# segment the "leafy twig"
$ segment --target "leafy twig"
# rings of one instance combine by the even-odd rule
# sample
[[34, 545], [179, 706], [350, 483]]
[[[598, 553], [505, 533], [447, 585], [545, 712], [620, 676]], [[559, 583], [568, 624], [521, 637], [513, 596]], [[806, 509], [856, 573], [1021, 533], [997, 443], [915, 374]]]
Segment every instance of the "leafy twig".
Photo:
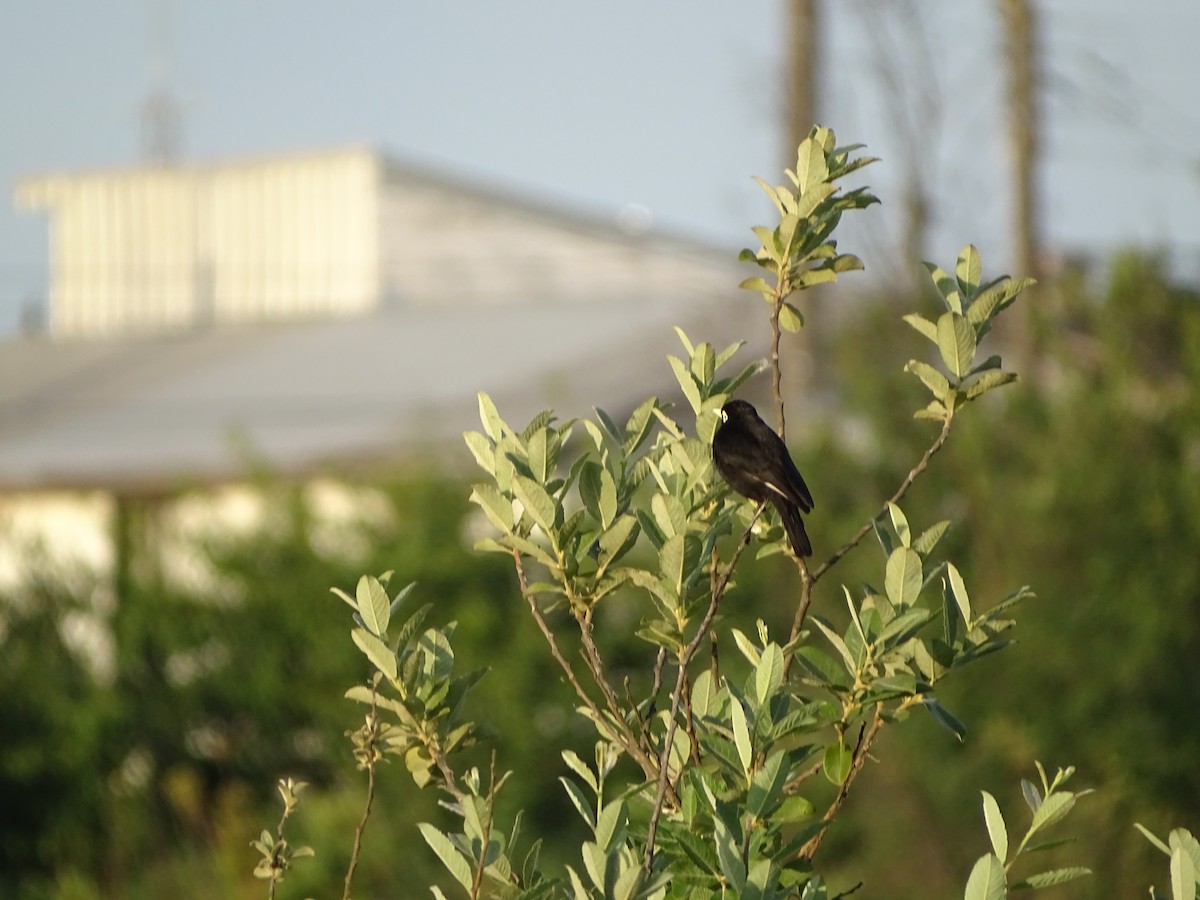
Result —
[[375, 768], [380, 755], [376, 743], [380, 733], [377, 711], [377, 678], [372, 680], [370, 709], [366, 721], [366, 732], [362, 746], [363, 764], [367, 771], [367, 790], [363, 812], [355, 830], [350, 860], [344, 880], [343, 900], [348, 900], [351, 896], [352, 883], [358, 864], [365, 829], [371, 813], [375, 790]]
[[811, 590], [817, 581], [822, 577], [849, 552], [856, 547], [871, 530], [875, 521], [886, 513], [889, 505], [898, 503], [905, 495], [914, 482], [927, 468], [932, 458], [945, 444], [951, 428], [952, 416], [947, 416], [943, 421], [942, 429], [915, 466], [911, 469], [895, 492], [876, 515], [869, 520], [844, 544], [823, 563], [811, 572], [811, 577], [803, 584], [801, 601], [794, 619], [789, 641], [795, 641], [801, 631], [811, 598]]
[[[526, 599], [534, 619], [550, 648], [552, 655], [561, 668], [578, 696], [591, 714], [598, 727], [606, 721], [600, 707], [583, 687], [570, 664], [563, 655], [554, 634], [541, 611], [537, 606], [535, 596], [529, 589], [528, 581], [519, 552], [514, 549], [512, 553], [522, 595]], [[641, 746], [628, 724], [622, 716], [616, 716], [617, 720], [624, 728], [623, 732], [614, 732], [613, 736], [643, 770], [647, 777], [654, 777], [658, 768]]]
[[483, 824], [482, 841], [479, 858], [475, 869], [470, 897], [474, 900], [480, 896], [483, 876], [486, 866], [493, 823], [496, 792], [495, 761], [495, 751], [493, 750], [491, 756], [488, 793], [486, 803], [486, 819]]
[[652, 869], [657, 828], [669, 787], [669, 763], [687, 676], [687, 668], [708, 631], [738, 560], [749, 543], [753, 528], [765, 507], [765, 503], [759, 503], [755, 514], [746, 528], [728, 565], [714, 585], [709, 605], [694, 636], [679, 657], [676, 683], [672, 693], [672, 703], [667, 731], [665, 735], [657, 772], [658, 787], [648, 827], [644, 869], [648, 876]]

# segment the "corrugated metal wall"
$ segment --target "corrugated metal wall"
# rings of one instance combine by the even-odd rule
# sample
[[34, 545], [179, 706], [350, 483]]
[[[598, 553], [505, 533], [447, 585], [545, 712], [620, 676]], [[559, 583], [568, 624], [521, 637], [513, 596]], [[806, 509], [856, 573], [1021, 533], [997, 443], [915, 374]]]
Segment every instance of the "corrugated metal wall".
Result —
[[361, 150], [196, 168], [151, 169], [33, 178], [18, 186], [18, 203], [51, 211], [51, 267], [50, 332], [56, 337], [94, 337], [184, 329], [214, 323], [261, 321], [315, 314], [345, 314], [376, 306], [380, 295], [379, 229], [380, 163], [373, 151]]

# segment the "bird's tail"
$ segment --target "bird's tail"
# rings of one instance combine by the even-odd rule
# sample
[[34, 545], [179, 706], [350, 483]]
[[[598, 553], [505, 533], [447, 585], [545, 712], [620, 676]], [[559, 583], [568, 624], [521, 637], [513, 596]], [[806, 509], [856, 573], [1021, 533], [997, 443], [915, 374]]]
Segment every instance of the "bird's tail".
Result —
[[805, 529], [799, 509], [795, 505], [787, 503], [777, 503], [776, 507], [779, 513], [792, 548], [795, 554], [800, 557], [807, 557], [812, 555], [812, 546]]

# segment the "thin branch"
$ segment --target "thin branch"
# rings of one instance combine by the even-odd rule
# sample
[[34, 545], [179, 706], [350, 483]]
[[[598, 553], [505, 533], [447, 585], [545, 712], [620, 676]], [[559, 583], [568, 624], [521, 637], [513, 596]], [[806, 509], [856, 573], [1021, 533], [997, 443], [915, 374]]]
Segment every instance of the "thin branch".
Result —
[[728, 566], [715, 581], [709, 605], [694, 636], [678, 659], [678, 674], [673, 692], [668, 727], [664, 740], [657, 773], [658, 788], [648, 827], [644, 869], [648, 875], [652, 870], [657, 828], [669, 787], [669, 761], [687, 677], [687, 668], [712, 624], [719, 605], [737, 562], [750, 541], [753, 528], [766, 506], [764, 502], [759, 504], [754, 515], [742, 536]]
[[[519, 552], [513, 549], [512, 553], [522, 595], [526, 599], [534, 619], [550, 648], [552, 655], [561, 668], [580, 699], [592, 715], [598, 727], [605, 722], [603, 712], [579, 681], [572, 667], [562, 654], [553, 632], [549, 627], [541, 611], [537, 606], [535, 596], [529, 589], [528, 581]], [[618, 717], [618, 721], [623, 725], [629, 735], [614, 733], [614, 738], [618, 738], [623, 747], [643, 770], [647, 777], [654, 777], [658, 769], [646, 752], [642, 749], [625, 719]]]
[[375, 790], [375, 768], [378, 757], [375, 742], [379, 734], [379, 726], [377, 712], [377, 682], [372, 680], [371, 704], [368, 719], [370, 731], [366, 745], [366, 767], [368, 775], [367, 791], [363, 812], [355, 830], [350, 860], [344, 880], [343, 900], [350, 900], [353, 879], [357, 868], [365, 829], [371, 813]]
[[869, 728], [864, 727], [860, 732], [852, 758], [851, 768], [837, 794], [823, 816], [823, 825], [820, 831], [803, 846], [798, 855], [799, 860], [812, 860], [828, 830], [828, 826], [847, 799], [850, 788], [865, 763], [872, 745], [885, 724], [882, 714], [883, 702], [876, 705], [875, 714]]
[[602, 659], [592, 637], [591, 606], [584, 613], [575, 617], [579, 625], [585, 660], [596, 684], [600, 689], [610, 713], [622, 732], [625, 744], [637, 748], [638, 756], [629, 751], [643, 768], [647, 765], [651, 767], [645, 774], [650, 775], [654, 772], [652, 760], [641, 751], [640, 743], [629, 724], [612, 687], [606, 677]]
[[782, 392], [780, 355], [779, 351], [781, 340], [781, 329], [779, 320], [782, 306], [785, 301], [784, 281], [782, 273], [779, 277], [770, 323], [772, 331], [771, 350], [772, 392], [776, 407], [777, 431], [781, 438], [785, 439], [786, 430], [785, 407]]
[[940, 432], [892, 496], [883, 506], [879, 512], [862, 526], [855, 534], [823, 563], [811, 572], [811, 576], [802, 586], [802, 597], [795, 616], [789, 640], [794, 642], [802, 629], [811, 599], [811, 591], [816, 582], [823, 576], [849, 552], [856, 547], [871, 530], [875, 522], [886, 513], [888, 505], [898, 503], [905, 495], [914, 482], [928, 467], [932, 458], [945, 444], [951, 428], [952, 416], [947, 416]]
[[482, 844], [474, 875], [470, 897], [474, 900], [480, 896], [483, 876], [485, 870], [493, 823], [496, 791], [495, 766], [495, 749], [491, 755], [489, 785], [486, 804], [486, 818], [483, 829], [482, 838]]

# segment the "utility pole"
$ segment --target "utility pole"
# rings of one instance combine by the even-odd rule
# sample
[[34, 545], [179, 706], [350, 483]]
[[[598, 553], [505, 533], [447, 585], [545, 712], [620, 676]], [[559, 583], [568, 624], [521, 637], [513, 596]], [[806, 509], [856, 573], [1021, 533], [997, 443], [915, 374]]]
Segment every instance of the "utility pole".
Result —
[[[783, 81], [785, 92], [783, 115], [783, 166], [790, 169], [796, 167], [796, 153], [799, 145], [809, 134], [817, 119], [821, 6], [819, 0], [785, 0], [785, 69]], [[800, 346], [806, 351], [794, 354], [795, 363], [785, 373], [784, 389], [786, 394], [809, 393], [827, 382], [828, 361], [823, 351], [827, 344], [829, 331], [823, 316], [806, 317], [806, 326], [798, 337]], [[820, 295], [821, 287], [814, 287], [805, 292], [811, 298]]]
[[821, 12], [818, 0], [784, 0], [786, 8], [785, 91], [784, 164], [790, 168], [795, 164], [796, 148], [808, 135], [817, 118], [817, 83], [819, 79], [819, 45]]
[[[1011, 234], [1013, 247], [1015, 275], [1041, 277], [1041, 225], [1038, 198], [1037, 171], [1040, 152], [1040, 59], [1037, 15], [1033, 0], [997, 0], [1004, 36], [1004, 65], [1007, 75], [1007, 124], [1012, 182]], [[1033, 331], [1029, 303], [1037, 301], [1039, 294], [1035, 293], [1019, 306], [1013, 324], [1018, 361], [1027, 367], [1033, 355]]]

